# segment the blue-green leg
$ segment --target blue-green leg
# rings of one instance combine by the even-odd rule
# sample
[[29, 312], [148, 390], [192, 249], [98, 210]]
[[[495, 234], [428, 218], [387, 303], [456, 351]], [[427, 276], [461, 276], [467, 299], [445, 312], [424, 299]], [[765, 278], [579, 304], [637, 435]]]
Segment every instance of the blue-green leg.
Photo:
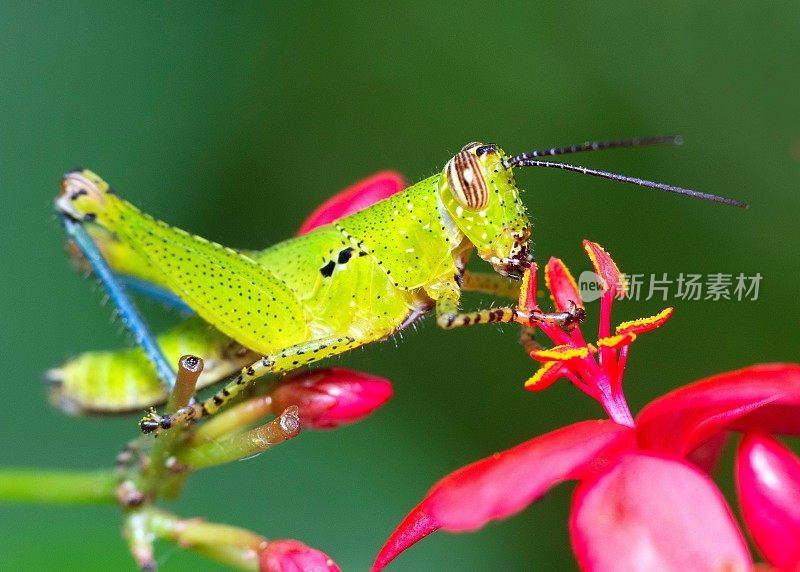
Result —
[[154, 336], [147, 326], [133, 302], [129, 297], [124, 287], [117, 276], [110, 267], [95, 243], [81, 223], [67, 216], [61, 216], [66, 231], [86, 258], [94, 273], [100, 281], [127, 327], [133, 335], [136, 342], [145, 352], [148, 358], [153, 364], [159, 377], [168, 387], [173, 388], [175, 381], [175, 372], [157, 344]]

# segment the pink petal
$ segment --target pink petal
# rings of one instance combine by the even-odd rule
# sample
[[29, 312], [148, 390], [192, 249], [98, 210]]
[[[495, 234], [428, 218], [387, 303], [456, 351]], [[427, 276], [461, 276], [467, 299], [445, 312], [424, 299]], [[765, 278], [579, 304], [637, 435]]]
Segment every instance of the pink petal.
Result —
[[380, 570], [404, 550], [439, 528], [454, 532], [475, 530], [492, 520], [505, 518], [521, 510], [541, 496], [554, 485], [564, 480], [583, 478], [595, 471], [623, 448], [631, 445], [632, 430], [608, 420], [577, 423], [528, 441], [508, 450], [463, 467], [440, 480], [392, 534], [377, 557], [373, 570]]
[[783, 570], [800, 570], [800, 460], [787, 448], [774, 439], [763, 433], [754, 433], [745, 436], [738, 451], [736, 463], [737, 490], [743, 518], [758, 548], [771, 563]]
[[683, 456], [695, 449], [720, 431], [727, 429], [743, 429], [761, 426], [767, 430], [780, 429], [800, 432], [800, 416], [797, 408], [800, 404], [800, 364], [762, 364], [713, 376], [678, 389], [651, 402], [640, 413], [636, 422], [638, 442], [642, 448]]
[[583, 246], [593, 265], [599, 283], [604, 294], [610, 294], [611, 297], [616, 297], [624, 293], [625, 286], [626, 282], [621, 272], [609, 254], [598, 244], [588, 240], [583, 240]]
[[389, 170], [378, 173], [356, 183], [335, 195], [316, 208], [299, 229], [297, 234], [302, 235], [318, 227], [329, 223], [359, 211], [393, 195], [402, 190], [406, 187], [406, 182], [400, 174], [394, 171]]
[[260, 561], [260, 572], [340, 572], [338, 565], [327, 555], [296, 540], [286, 539], [288, 540], [279, 540], [269, 541], [265, 549], [261, 552]]
[[387, 540], [375, 560], [370, 572], [379, 572], [400, 554], [414, 544], [440, 528], [439, 524], [426, 512], [425, 500], [408, 514]]
[[277, 384], [272, 393], [273, 409], [279, 412], [292, 405], [298, 405], [300, 421], [304, 428], [317, 429], [332, 429], [342, 425], [359, 421], [387, 402], [393, 394], [393, 387], [387, 379], [344, 368], [325, 368], [292, 376]]
[[566, 266], [559, 258], [551, 257], [545, 268], [545, 279], [546, 285], [551, 294], [555, 306], [558, 311], [568, 311], [571, 307], [571, 302], [581, 307], [583, 303], [576, 281]]
[[594, 572], [639, 571], [743, 571], [753, 569], [745, 542], [721, 493], [707, 476], [681, 460], [631, 453], [622, 457], [605, 473], [595, 479], [580, 484], [574, 496], [570, 530], [574, 550], [581, 569]]
[[686, 456], [687, 460], [709, 475], [713, 474], [723, 453], [728, 441], [728, 433], [723, 431], [716, 434], [693, 451]]

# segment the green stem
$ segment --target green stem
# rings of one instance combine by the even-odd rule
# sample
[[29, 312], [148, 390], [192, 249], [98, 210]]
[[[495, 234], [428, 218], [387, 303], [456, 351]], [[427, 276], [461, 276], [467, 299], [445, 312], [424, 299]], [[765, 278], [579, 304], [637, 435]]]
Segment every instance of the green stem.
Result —
[[151, 508], [147, 510], [149, 517], [149, 528], [156, 537], [171, 541], [179, 546], [193, 550], [221, 562], [246, 570], [257, 570], [259, 553], [267, 545], [267, 540], [261, 536], [242, 528], [221, 524], [208, 523], [201, 519], [180, 519], [175, 515], [159, 509]]
[[85, 472], [69, 471], [54, 471], [30, 469], [1, 469], [0, 474], [0, 502], [22, 502], [60, 504], [89, 504], [116, 503], [115, 489], [121, 479], [112, 471], [89, 471]]
[[131, 552], [139, 568], [144, 571], [151, 571], [156, 569], [156, 564], [154, 556], [154, 536], [151, 532], [150, 527], [151, 515], [149, 511], [149, 507], [142, 507], [130, 511], [126, 514], [123, 529], [123, 534], [128, 543]]
[[272, 412], [272, 399], [270, 395], [262, 395], [247, 400], [234, 406], [223, 412], [219, 413], [199, 427], [191, 437], [191, 444], [196, 445], [221, 439], [228, 437], [245, 427], [259, 420]]
[[[143, 476], [144, 480], [143, 487], [153, 499], [163, 490], [168, 481], [171, 485], [170, 491], [176, 493], [180, 490], [185, 474], [176, 479], [174, 473], [169, 472], [168, 461], [173, 454], [173, 450], [183, 436], [185, 427], [175, 427], [160, 435], [152, 447], [149, 457], [149, 462]], [[197, 380], [203, 369], [204, 365], [203, 360], [194, 356], [186, 355], [179, 358], [176, 382], [170, 394], [166, 409], [167, 413], [173, 413], [178, 409], [187, 405], [190, 401], [196, 387]]]
[[251, 457], [296, 436], [300, 431], [300, 426], [297, 406], [290, 406], [280, 416], [265, 424], [244, 433], [234, 435], [222, 440], [201, 443], [196, 445], [190, 442], [176, 451], [178, 461], [195, 469], [208, 467], [232, 461]]

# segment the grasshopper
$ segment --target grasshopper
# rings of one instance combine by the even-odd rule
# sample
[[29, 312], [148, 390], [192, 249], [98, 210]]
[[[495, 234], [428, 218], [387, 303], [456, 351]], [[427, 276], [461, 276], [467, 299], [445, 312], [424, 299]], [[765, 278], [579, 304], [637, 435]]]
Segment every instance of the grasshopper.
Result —
[[[223, 388], [206, 400], [193, 403], [169, 415], [157, 415], [153, 409], [139, 422], [142, 432], [162, 431], [215, 413], [262, 375], [291, 371], [393, 335], [433, 310], [439, 327], [446, 329], [482, 323], [517, 322], [528, 328], [542, 321], [569, 328], [583, 319], [586, 312], [575, 305], [566, 312], [548, 313], [524, 310], [512, 305], [467, 312], [458, 310], [462, 289], [510, 295], [509, 279], [519, 279], [533, 260], [529, 247], [531, 224], [514, 178], [514, 169], [529, 166], [557, 168], [741, 207], [746, 205], [733, 199], [540, 158], [570, 153], [680, 141], [676, 136], [646, 138], [599, 142], [533, 151], [511, 156], [495, 144], [470, 143], [448, 161], [443, 170], [368, 208], [256, 253], [237, 251], [180, 230], [139, 211], [90, 170], [78, 169], [65, 174], [55, 206], [67, 229], [114, 299], [159, 376], [167, 382], [172, 375], [162, 349], [170, 338], [154, 339], [129, 303], [115, 276], [129, 276], [198, 314], [194, 320], [214, 326], [202, 344], [217, 352], [230, 339], [236, 344], [238, 361], [249, 360]], [[473, 251], [494, 269], [494, 273], [468, 273], [464, 267]], [[228, 370], [237, 359], [221, 358]]]

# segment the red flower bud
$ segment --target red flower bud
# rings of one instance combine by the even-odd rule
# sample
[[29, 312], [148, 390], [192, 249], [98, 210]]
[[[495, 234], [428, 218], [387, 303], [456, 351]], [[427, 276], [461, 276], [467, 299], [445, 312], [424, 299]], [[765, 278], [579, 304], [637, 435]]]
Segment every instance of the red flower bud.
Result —
[[260, 572], [341, 572], [338, 566], [329, 556], [296, 540], [287, 539], [270, 541], [261, 553], [260, 560]]
[[298, 406], [301, 425], [305, 428], [316, 429], [332, 429], [342, 425], [359, 421], [384, 404], [393, 394], [392, 384], [386, 379], [343, 368], [327, 368], [306, 373], [288, 378], [276, 386], [272, 395], [275, 410], [282, 410], [292, 405]]
[[333, 196], [322, 204], [308, 217], [299, 230], [297, 234], [302, 235], [316, 228], [357, 212], [401, 191], [407, 186], [401, 175], [393, 171], [383, 171], [358, 182]]

